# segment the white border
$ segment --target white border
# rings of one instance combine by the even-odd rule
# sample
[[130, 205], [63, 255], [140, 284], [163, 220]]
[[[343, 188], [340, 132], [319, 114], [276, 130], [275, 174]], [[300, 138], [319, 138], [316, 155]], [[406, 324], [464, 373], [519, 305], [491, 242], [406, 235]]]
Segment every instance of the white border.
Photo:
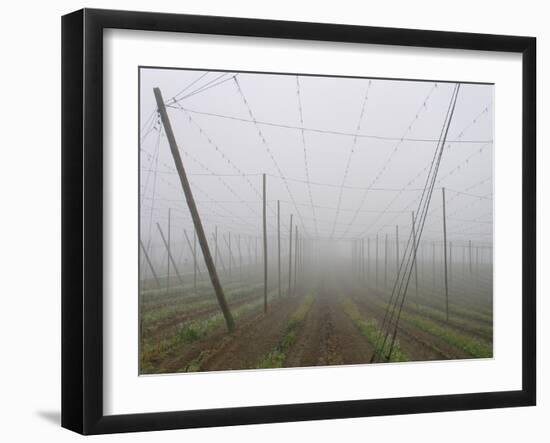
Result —
[[[510, 390], [521, 389], [521, 80], [521, 56], [513, 54], [349, 44], [226, 37], [136, 31], [106, 30], [104, 34], [104, 371], [104, 414], [118, 414], [274, 404]], [[492, 82], [496, 83], [495, 122], [495, 262], [494, 359], [486, 360], [251, 371], [242, 371], [137, 377], [138, 236], [137, 69], [139, 65], [188, 67], [239, 70]]]

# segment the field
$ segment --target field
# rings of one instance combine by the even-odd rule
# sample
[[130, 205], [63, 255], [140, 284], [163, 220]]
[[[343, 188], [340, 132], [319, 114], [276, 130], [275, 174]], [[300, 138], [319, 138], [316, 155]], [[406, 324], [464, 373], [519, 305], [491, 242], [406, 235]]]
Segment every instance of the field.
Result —
[[[360, 280], [350, 275], [346, 282], [340, 277], [342, 270], [333, 270], [332, 275], [328, 268], [322, 274], [308, 275], [307, 269], [290, 293], [285, 289], [279, 294], [275, 284], [268, 289], [268, 312], [263, 311], [263, 282], [237, 281], [226, 286], [226, 296], [236, 322], [235, 331], [228, 333], [209, 281], [198, 281], [196, 287], [175, 285], [169, 290], [143, 290], [142, 295], [142, 341], [141, 370], [144, 374], [291, 367], [307, 367], [325, 365], [365, 364], [371, 361], [391, 289], [368, 284], [375, 277], [367, 274]], [[483, 280], [479, 269], [470, 276], [455, 273], [450, 290], [449, 321], [446, 320], [445, 306], [440, 285], [427, 284], [427, 276], [420, 275], [418, 293], [411, 289], [402, 313], [396, 347], [390, 361], [417, 361], [480, 358], [492, 358], [492, 289], [489, 282]], [[247, 274], [252, 276], [254, 267]]]
[[493, 358], [493, 124], [494, 84], [301, 74], [216, 71], [144, 67], [140, 69], [139, 218], [139, 357], [141, 374], [237, 370]]

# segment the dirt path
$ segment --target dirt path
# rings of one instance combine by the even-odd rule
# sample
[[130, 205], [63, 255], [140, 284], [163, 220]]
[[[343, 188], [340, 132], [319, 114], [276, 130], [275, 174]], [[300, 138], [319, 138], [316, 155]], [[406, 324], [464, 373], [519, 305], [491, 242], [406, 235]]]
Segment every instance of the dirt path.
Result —
[[300, 303], [302, 297], [292, 297], [273, 301], [266, 316], [262, 311], [241, 319], [237, 322], [237, 328], [232, 334], [228, 334], [222, 329], [206, 339], [196, 342], [181, 349], [176, 356], [163, 363], [161, 372], [174, 372], [183, 371], [194, 361], [200, 358], [200, 371], [206, 371], [254, 368], [262, 356], [272, 350], [284, 334], [286, 325], [290, 317]]
[[272, 304], [271, 308], [267, 315], [261, 314], [257, 320], [239, 329], [220, 344], [215, 350], [210, 352], [208, 357], [203, 361], [202, 370], [216, 370], [247, 369], [254, 368], [261, 358], [275, 348], [283, 336], [290, 318], [301, 302], [303, 297], [290, 297]]
[[321, 291], [305, 320], [305, 325], [298, 335], [297, 341], [291, 349], [285, 362], [285, 367], [355, 364], [368, 363], [374, 349], [362, 334], [356, 328], [340, 307], [336, 296], [326, 289]]

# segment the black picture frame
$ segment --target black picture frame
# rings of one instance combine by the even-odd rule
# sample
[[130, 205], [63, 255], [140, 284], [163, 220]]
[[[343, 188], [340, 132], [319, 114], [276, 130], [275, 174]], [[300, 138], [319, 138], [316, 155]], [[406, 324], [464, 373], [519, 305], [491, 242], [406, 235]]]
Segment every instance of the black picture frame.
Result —
[[[207, 16], [83, 9], [64, 16], [62, 20], [62, 426], [83, 434], [95, 434], [294, 421], [525, 406], [536, 405], [536, 38], [526, 37], [386, 28]], [[522, 54], [522, 154], [523, 162], [522, 241], [522, 390], [512, 391], [313, 403], [117, 415], [103, 415], [103, 344], [102, 340], [103, 314], [102, 284], [103, 280], [103, 165], [103, 31], [109, 28], [308, 40], [433, 48], [446, 48], [517, 53]]]

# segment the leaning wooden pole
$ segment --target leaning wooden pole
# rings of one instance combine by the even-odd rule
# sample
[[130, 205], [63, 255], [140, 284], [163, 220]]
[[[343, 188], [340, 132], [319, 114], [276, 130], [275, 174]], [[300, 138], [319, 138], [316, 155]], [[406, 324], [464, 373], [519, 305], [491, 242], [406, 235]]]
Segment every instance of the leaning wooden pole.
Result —
[[264, 272], [264, 313], [267, 313], [267, 296], [268, 274], [268, 260], [267, 237], [267, 233], [266, 210], [266, 175], [264, 172], [263, 177], [263, 207], [262, 211], [263, 217], [263, 232]]
[[148, 264], [155, 280], [159, 289], [160, 289], [161, 285], [159, 278], [155, 270], [151, 260], [141, 239], [140, 240], [140, 244], [145, 257]]
[[182, 161], [160, 89], [154, 87], [154, 93], [161, 119], [180, 180], [191, 215], [209, 274], [217, 299], [218, 303], [223, 314], [228, 331], [233, 331], [235, 327], [234, 320], [226, 300], [209, 248], [200, 217]]
[[281, 297], [281, 247], [280, 224], [280, 202], [278, 199], [277, 204], [277, 236], [278, 258], [278, 296]]
[[168, 259], [170, 264], [170, 261], [172, 265], [180, 283], [183, 285], [183, 280], [176, 265], [176, 263], [173, 257], [170, 246], [169, 240], [167, 241], [165, 237], [161, 227], [159, 223], [157, 222], [156, 224], [162, 240], [164, 244], [168, 254]]
[[443, 206], [443, 230], [444, 240], [443, 238], [444, 244], [444, 272], [445, 292], [446, 314], [446, 320], [449, 321], [449, 310], [448, 287], [448, 281], [447, 258], [447, 243], [446, 220], [446, 204], [445, 193], [445, 189], [443, 186], [442, 190]]

